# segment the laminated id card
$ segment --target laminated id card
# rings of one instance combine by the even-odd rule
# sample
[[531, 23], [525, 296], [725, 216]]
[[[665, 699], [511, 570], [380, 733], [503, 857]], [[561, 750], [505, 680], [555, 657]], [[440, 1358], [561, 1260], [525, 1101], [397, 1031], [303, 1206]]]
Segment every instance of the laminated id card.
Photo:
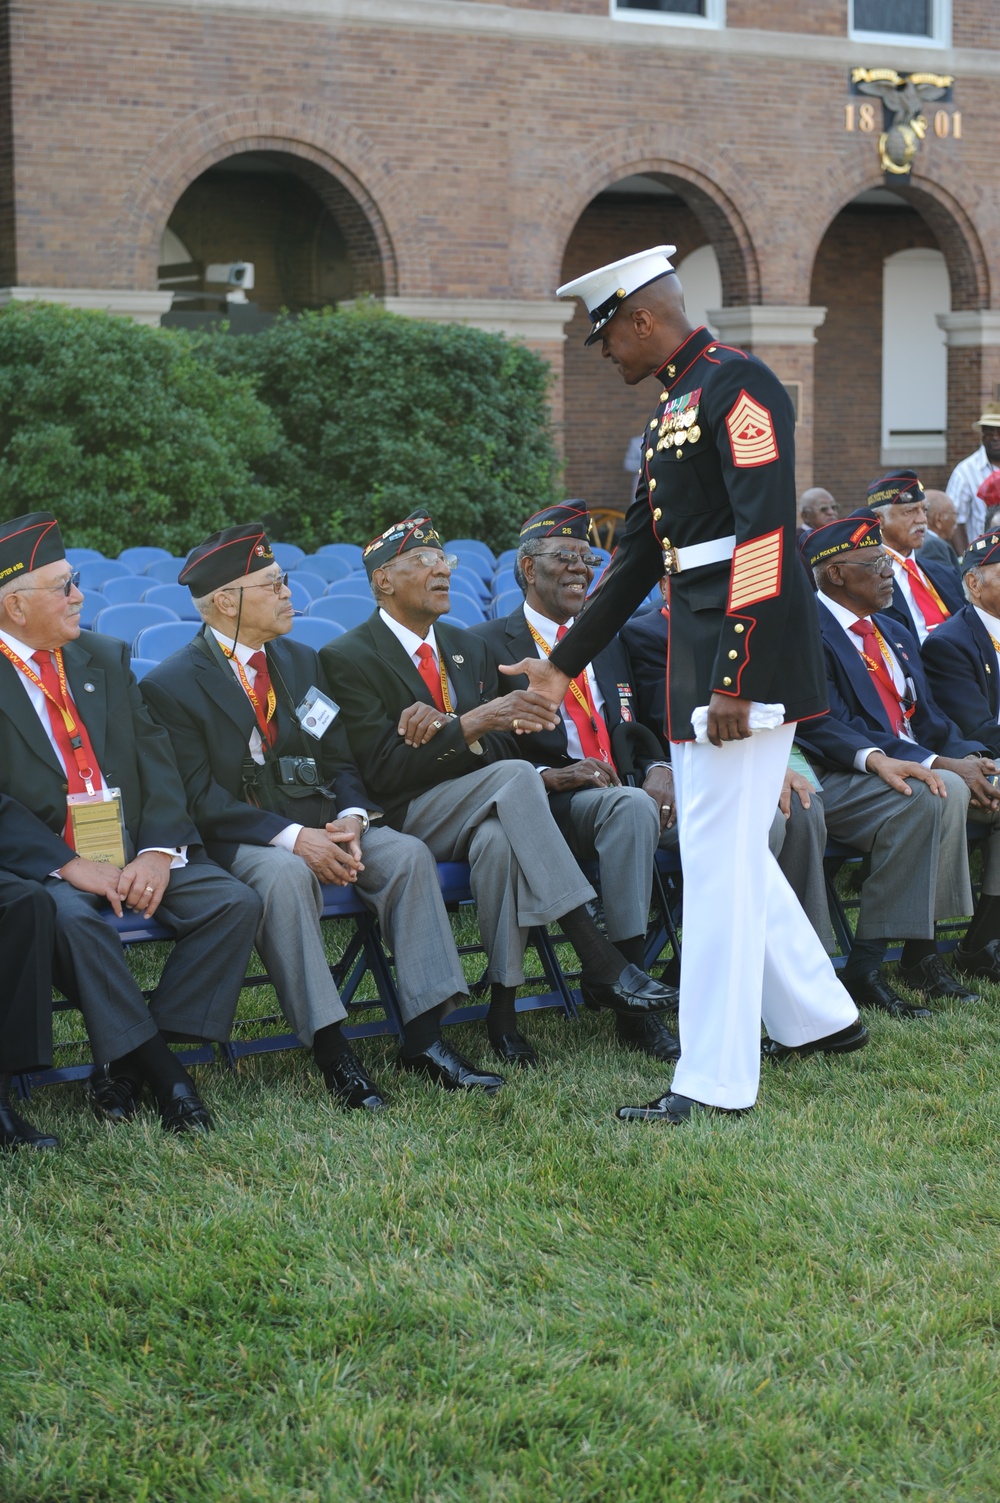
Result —
[[69, 795], [67, 801], [72, 846], [78, 855], [89, 860], [108, 863], [120, 867], [126, 866], [125, 829], [120, 788], [109, 788], [90, 794], [83, 793]]
[[308, 690], [306, 695], [296, 710], [296, 716], [301, 727], [307, 734], [318, 740], [322, 737], [340, 712], [339, 705], [314, 686]]

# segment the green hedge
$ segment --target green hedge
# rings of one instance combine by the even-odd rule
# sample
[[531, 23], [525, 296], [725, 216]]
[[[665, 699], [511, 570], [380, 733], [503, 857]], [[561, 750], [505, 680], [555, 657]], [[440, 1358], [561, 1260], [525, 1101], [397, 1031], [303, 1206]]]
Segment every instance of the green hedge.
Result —
[[275, 538], [311, 547], [339, 539], [363, 542], [415, 506], [427, 506], [444, 536], [473, 535], [500, 549], [515, 540], [522, 517], [555, 499], [558, 472], [546, 404], [551, 371], [542, 359], [516, 343], [472, 329], [406, 320], [367, 303], [349, 311], [286, 317], [256, 336], [200, 335], [153, 329], [110, 315], [40, 303], [9, 306], [0, 312], [0, 517], [45, 507], [57, 512], [68, 542], [114, 554], [130, 544], [153, 543], [180, 554], [210, 532], [238, 520], [262, 517]]
[[519, 344], [466, 327], [426, 323], [394, 316], [374, 303], [362, 303], [349, 311], [314, 313], [279, 320], [271, 329], [252, 338], [215, 337], [205, 349], [218, 368], [248, 378], [282, 425], [286, 447], [263, 458], [259, 474], [268, 487], [286, 492], [286, 507], [270, 518], [275, 535], [308, 547], [332, 540], [364, 541], [416, 506], [428, 507], [443, 537], [477, 536], [499, 550], [515, 541], [522, 518], [557, 498], [558, 467], [550, 433], [547, 395], [552, 373], [545, 361]]

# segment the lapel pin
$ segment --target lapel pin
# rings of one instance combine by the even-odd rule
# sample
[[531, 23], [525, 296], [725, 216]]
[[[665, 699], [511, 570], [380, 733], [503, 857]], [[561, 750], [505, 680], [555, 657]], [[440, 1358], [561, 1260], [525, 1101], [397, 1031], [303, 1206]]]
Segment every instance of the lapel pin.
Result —
[[94, 684], [90, 682], [85, 682], [83, 686], [86, 692], [94, 692], [95, 688]]
[[455, 664], [460, 665], [464, 664], [464, 656], [460, 654], [456, 654], [452, 656], [452, 660]]

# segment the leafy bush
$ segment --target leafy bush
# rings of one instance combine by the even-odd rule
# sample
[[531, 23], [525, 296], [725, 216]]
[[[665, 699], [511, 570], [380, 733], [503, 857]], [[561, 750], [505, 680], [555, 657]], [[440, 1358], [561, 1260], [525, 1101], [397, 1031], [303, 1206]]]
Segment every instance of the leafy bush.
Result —
[[0, 311], [0, 515], [9, 516], [45, 507], [56, 512], [68, 544], [96, 547], [112, 556], [128, 545], [155, 544], [181, 554], [219, 526], [281, 509], [282, 493], [258, 482], [255, 471], [282, 448], [280, 425], [237, 371], [224, 375], [196, 353], [188, 335], [141, 326], [127, 319], [50, 304], [11, 305]]
[[259, 474], [274, 493], [284, 491], [287, 504], [268, 518], [275, 536], [309, 547], [331, 540], [364, 541], [415, 506], [427, 506], [442, 537], [477, 536], [499, 549], [515, 541], [522, 518], [556, 498], [557, 464], [550, 434], [547, 400], [550, 372], [545, 360], [514, 342], [470, 328], [419, 322], [388, 313], [377, 304], [363, 303], [350, 310], [285, 317], [259, 336], [234, 339], [218, 334], [202, 350], [220, 370], [254, 380], [256, 392], [281, 422], [286, 445], [261, 457]]

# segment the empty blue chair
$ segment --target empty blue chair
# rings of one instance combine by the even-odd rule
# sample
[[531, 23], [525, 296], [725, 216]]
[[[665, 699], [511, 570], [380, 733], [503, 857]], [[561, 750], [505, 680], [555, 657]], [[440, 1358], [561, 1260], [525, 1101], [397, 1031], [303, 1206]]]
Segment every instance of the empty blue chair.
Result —
[[306, 587], [300, 583], [296, 575], [292, 572], [289, 576], [289, 586], [293, 608], [298, 612], [304, 612], [311, 603], [314, 597]]
[[132, 656], [130, 662], [130, 667], [133, 674], [137, 680], [141, 680], [145, 674], [151, 668], [156, 667], [156, 661], [148, 658], [140, 658]]
[[479, 623], [486, 619], [483, 607], [463, 596], [452, 592], [450, 599], [450, 604], [448, 614], [442, 618], [446, 623], [466, 627]]
[[495, 570], [495, 560], [477, 551], [464, 548], [453, 548], [449, 547], [446, 551], [455, 554], [462, 569], [474, 573], [487, 584], [492, 580]]
[[496, 561], [496, 573], [502, 569], [513, 565], [516, 559], [518, 550], [517, 548], [511, 548], [501, 552]]
[[92, 629], [96, 616], [111, 603], [103, 593], [93, 590], [85, 593], [80, 615], [80, 624], [83, 629]]
[[142, 596], [144, 603], [166, 606], [181, 620], [200, 621], [200, 616], [193, 603], [193, 598], [189, 589], [185, 586], [176, 583], [150, 585], [147, 577], [146, 586], [146, 593]]
[[146, 569], [149, 564], [157, 560], [168, 559], [172, 557], [169, 551], [165, 548], [150, 545], [130, 547], [122, 551], [118, 556], [118, 561], [126, 565], [130, 571], [137, 574]]
[[449, 553], [475, 552], [486, 558], [492, 570], [496, 564], [496, 557], [489, 545], [479, 539], [465, 538], [456, 538], [445, 544], [445, 551]]
[[500, 593], [493, 602], [493, 618], [504, 618], [523, 603], [524, 596], [519, 588], [513, 588]]
[[327, 583], [326, 579], [311, 571], [303, 569], [294, 571], [294, 579], [308, 594], [310, 599], [317, 598], [325, 593], [327, 588]]
[[143, 572], [151, 581], [159, 583], [176, 583], [181, 570], [186, 560], [186, 558], [176, 558], [158, 559], [147, 565]]
[[134, 657], [160, 662], [191, 641], [200, 628], [196, 623], [173, 620], [145, 627], [138, 635], [134, 642], [133, 651]]
[[308, 609], [306, 619], [320, 619], [326, 621], [335, 620], [346, 630], [360, 624], [371, 616], [375, 608], [373, 598], [369, 595], [367, 599], [343, 595], [335, 597], [328, 595], [312, 602]]
[[101, 590], [105, 582], [111, 578], [127, 576], [133, 571], [113, 560], [101, 559], [90, 559], [77, 564], [80, 574], [80, 589], [85, 590]]
[[142, 575], [137, 574], [108, 579], [102, 588], [102, 592], [106, 598], [108, 604], [119, 604], [141, 600], [150, 587], [149, 579]]
[[291, 570], [305, 555], [305, 550], [293, 544], [277, 542], [272, 542], [272, 551], [276, 561], [283, 570]]
[[97, 631], [132, 643], [146, 627], [165, 622], [176, 622], [180, 619], [175, 612], [166, 606], [136, 602], [131, 602], [107, 607], [96, 616], [93, 629]]
[[489, 598], [492, 592], [490, 581], [481, 577], [473, 571], [461, 565], [454, 571], [451, 576], [453, 581], [461, 581], [479, 597], [485, 600]]
[[519, 588], [513, 568], [506, 568], [498, 571], [494, 579], [492, 592], [494, 597], [512, 588]]
[[317, 554], [324, 556], [339, 556], [348, 561], [354, 570], [363, 569], [363, 548], [358, 544], [338, 542], [325, 545], [316, 550]]
[[347, 577], [355, 572], [350, 562], [339, 555], [314, 554], [305, 556], [294, 566], [295, 572], [307, 571], [321, 577], [328, 582]]
[[106, 557], [99, 550], [83, 547], [66, 547], [65, 552], [67, 560], [75, 566], [79, 565], [87, 561], [100, 560]]
[[344, 626], [335, 622], [317, 617], [304, 616], [295, 618], [289, 634], [293, 640], [302, 642], [318, 651], [328, 642], [344, 632]]
[[458, 578], [453, 574], [450, 581], [450, 587], [452, 595], [461, 595], [477, 604], [482, 604], [484, 598], [479, 590], [472, 586], [464, 579]]
[[361, 596], [373, 601], [373, 594], [365, 573], [354, 573], [346, 578], [337, 580], [328, 584], [326, 591], [326, 596], [352, 595]]

